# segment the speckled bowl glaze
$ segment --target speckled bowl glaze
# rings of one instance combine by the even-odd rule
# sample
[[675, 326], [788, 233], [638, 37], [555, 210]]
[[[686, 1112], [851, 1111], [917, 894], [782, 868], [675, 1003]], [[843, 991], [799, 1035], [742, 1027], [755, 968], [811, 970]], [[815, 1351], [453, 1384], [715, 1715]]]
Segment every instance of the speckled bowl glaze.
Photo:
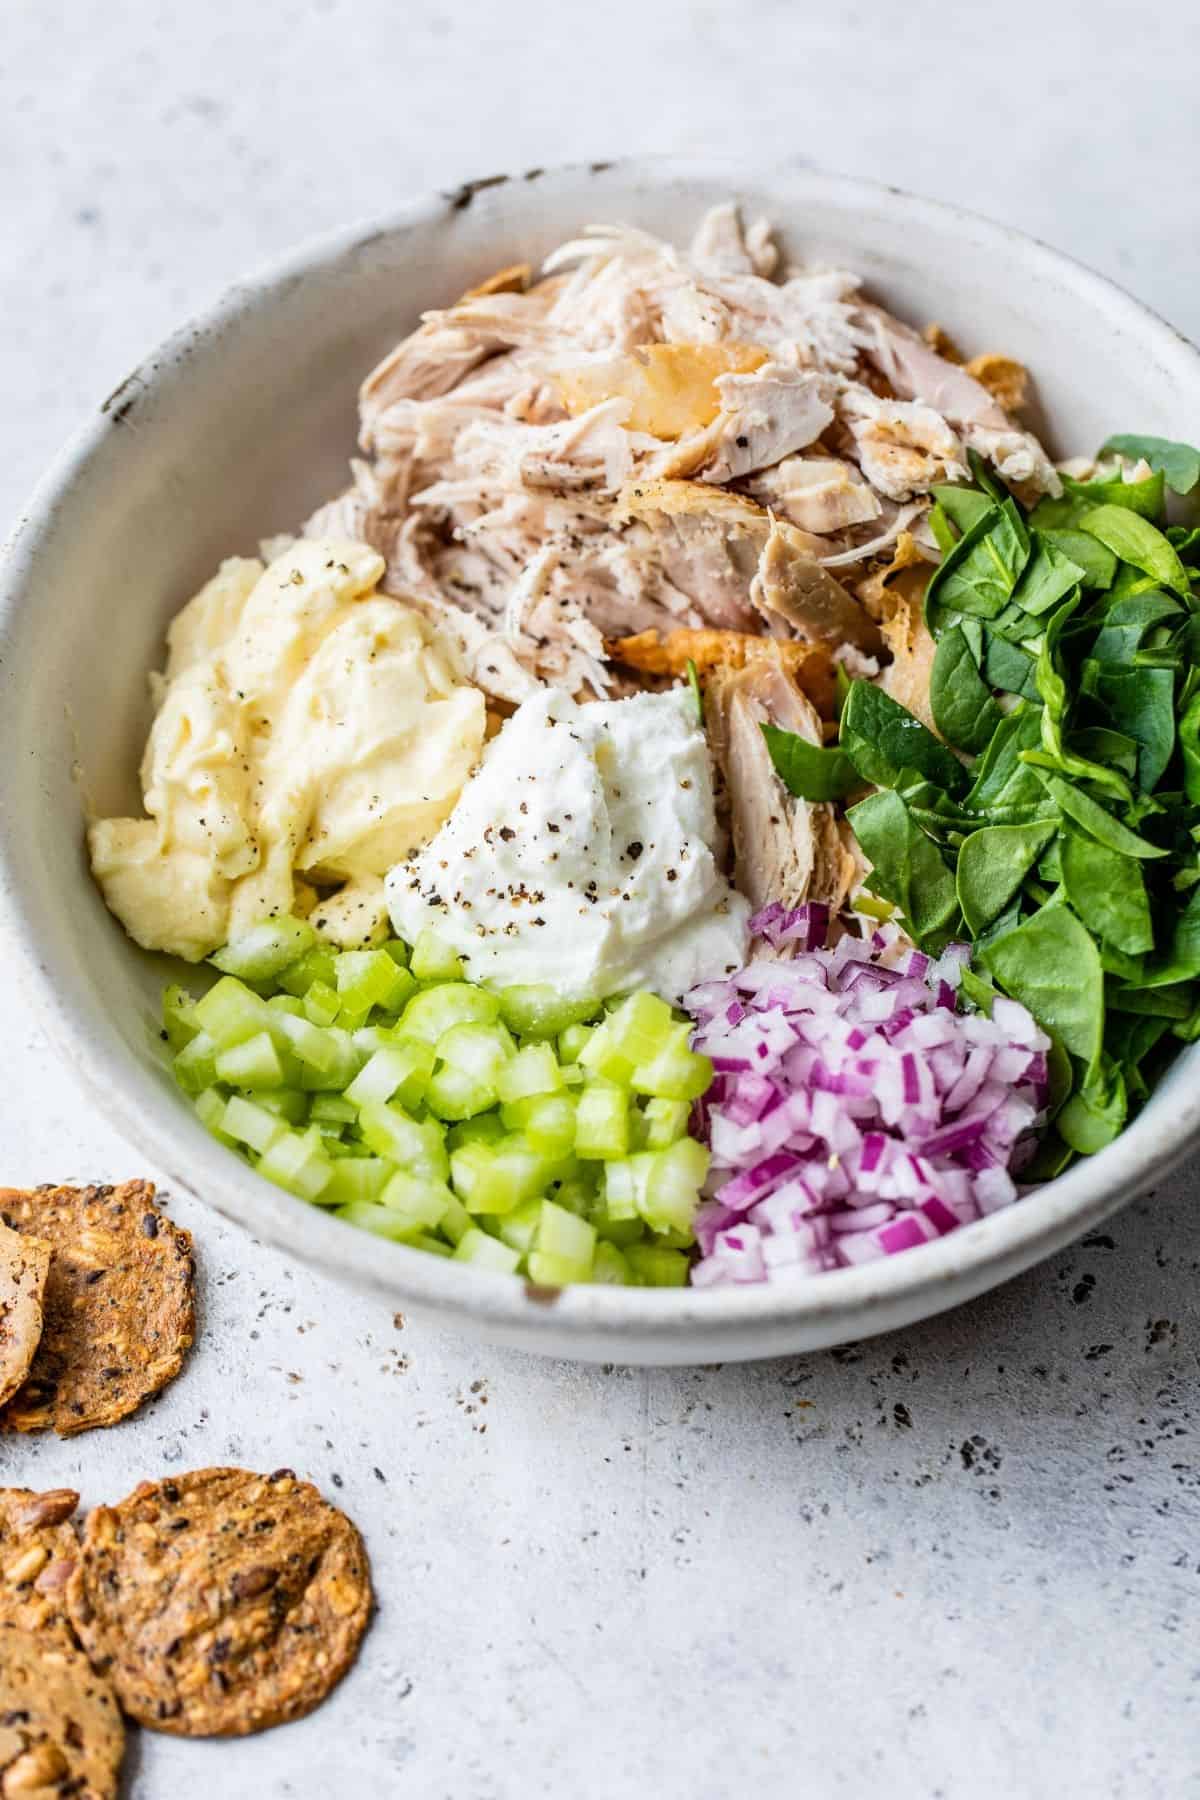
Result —
[[83, 859], [83, 799], [104, 812], [138, 811], [137, 765], [149, 718], [145, 671], [161, 664], [165, 624], [220, 560], [294, 524], [345, 481], [359, 379], [429, 305], [442, 304], [501, 264], [540, 256], [589, 221], [628, 221], [675, 239], [685, 237], [707, 205], [730, 194], [776, 221], [793, 256], [848, 265], [894, 310], [918, 323], [934, 317], [967, 346], [1001, 348], [1025, 360], [1037, 375], [1042, 427], [1056, 452], [1086, 451], [1120, 428], [1193, 438], [1200, 413], [1200, 355], [1155, 315], [1103, 279], [1018, 233], [892, 189], [791, 168], [771, 170], [653, 159], [479, 182], [402, 207], [394, 216], [319, 242], [233, 290], [129, 374], [48, 475], [10, 537], [0, 567], [0, 910], [45, 1025], [69, 1066], [136, 1147], [175, 1181], [258, 1235], [337, 1277], [496, 1340], [559, 1356], [653, 1363], [707, 1362], [815, 1348], [905, 1325], [969, 1299], [1026, 1268], [1101, 1221], [1193, 1147], [1200, 1129], [1200, 1046], [1183, 1055], [1140, 1118], [1110, 1148], [1007, 1211], [896, 1259], [795, 1284], [690, 1292], [577, 1287], [549, 1300], [514, 1279], [478, 1272], [356, 1232], [267, 1184], [208, 1136], [174, 1088], [161, 1059], [156, 1007], [170, 964], [139, 952], [105, 910]]

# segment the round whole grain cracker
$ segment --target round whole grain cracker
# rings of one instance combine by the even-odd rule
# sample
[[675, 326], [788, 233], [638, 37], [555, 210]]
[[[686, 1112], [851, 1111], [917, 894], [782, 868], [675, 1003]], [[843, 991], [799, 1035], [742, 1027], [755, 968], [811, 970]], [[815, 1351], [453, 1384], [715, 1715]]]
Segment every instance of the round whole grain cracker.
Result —
[[12, 1624], [0, 1624], [0, 1795], [6, 1800], [39, 1800], [40, 1796], [71, 1795], [73, 1800], [112, 1800], [116, 1796], [125, 1738], [123, 1722], [110, 1683], [91, 1668], [85, 1655], [68, 1644], [46, 1641]]
[[0, 1428], [24, 1432], [50, 1428], [64, 1435], [111, 1424], [127, 1416], [177, 1374], [194, 1335], [194, 1269], [190, 1234], [174, 1226], [154, 1203], [154, 1184], [133, 1180], [118, 1186], [46, 1187], [30, 1190], [0, 1189], [0, 1219], [18, 1232], [49, 1241], [52, 1252], [44, 1302], [44, 1330], [27, 1379], [0, 1415]]
[[0, 1620], [73, 1645], [74, 1639], [66, 1613], [66, 1583], [80, 1552], [71, 1520], [80, 1499], [77, 1492], [64, 1488], [39, 1493], [26, 1488], [0, 1488]]
[[99, 1507], [88, 1516], [79, 1562], [67, 1585], [71, 1621], [94, 1663], [109, 1674], [125, 1712], [146, 1726], [183, 1735], [240, 1735], [300, 1717], [322, 1701], [351, 1665], [367, 1624], [372, 1598], [367, 1552], [352, 1522], [288, 1469], [268, 1475], [219, 1466], [142, 1484], [115, 1507]]
[[7, 1402], [26, 1379], [43, 1332], [43, 1300], [51, 1258], [51, 1246], [42, 1239], [0, 1225], [0, 1406]]

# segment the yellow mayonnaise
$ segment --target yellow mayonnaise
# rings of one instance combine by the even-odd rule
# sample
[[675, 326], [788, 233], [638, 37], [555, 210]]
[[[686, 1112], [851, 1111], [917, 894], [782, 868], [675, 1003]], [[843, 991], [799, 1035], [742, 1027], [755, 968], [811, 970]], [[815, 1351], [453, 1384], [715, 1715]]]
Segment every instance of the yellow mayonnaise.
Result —
[[484, 697], [461, 676], [456, 654], [415, 609], [376, 592], [385, 564], [376, 551], [357, 543], [299, 539], [266, 567], [256, 559], [230, 559], [172, 622], [165, 673], [151, 677], [157, 710], [140, 769], [147, 818], [96, 820], [88, 832], [92, 867], [108, 905], [139, 944], [196, 962], [252, 924], [276, 913], [307, 912], [330, 942], [345, 946], [372, 942], [386, 931], [383, 876], [430, 839], [448, 815], [481, 752], [486, 726]]

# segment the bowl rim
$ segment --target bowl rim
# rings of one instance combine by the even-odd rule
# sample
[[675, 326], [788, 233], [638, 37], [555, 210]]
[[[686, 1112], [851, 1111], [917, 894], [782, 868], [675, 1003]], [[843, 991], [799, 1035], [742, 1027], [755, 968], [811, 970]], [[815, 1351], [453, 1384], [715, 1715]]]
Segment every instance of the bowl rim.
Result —
[[[219, 1145], [150, 1074], [130, 1062], [115, 1081], [111, 1048], [71, 1015], [70, 1001], [38, 954], [38, 929], [5, 831], [0, 834], [0, 926], [15, 949], [18, 982], [64, 1064], [116, 1128], [181, 1186], [259, 1238], [330, 1275], [434, 1313], [461, 1326], [547, 1353], [651, 1361], [769, 1354], [772, 1350], [843, 1342], [932, 1316], [1010, 1278], [1094, 1227], [1183, 1158], [1200, 1132], [1200, 1089], [1159, 1095], [1152, 1120], [1144, 1112], [1108, 1147], [1001, 1212], [899, 1256], [792, 1282], [697, 1289], [647, 1289], [583, 1286], [551, 1291], [348, 1229], [331, 1216], [275, 1188]], [[1200, 353], [1179, 331], [1116, 283], [1028, 234], [951, 204], [916, 196], [888, 184], [814, 170], [796, 161], [759, 165], [737, 157], [636, 156], [469, 182], [453, 192], [428, 191], [381, 215], [315, 236], [235, 282], [149, 353], [73, 436], [40, 480], [0, 548], [0, 635], [20, 611], [26, 570], [78, 477], [112, 428], [123, 395], [155, 384], [156, 377], [299, 277], [473, 203], [485, 206], [503, 185], [539, 182], [556, 188], [597, 178], [598, 185], [667, 187], [675, 180], [729, 189], [741, 179], [762, 187], [776, 177], [841, 211], [872, 204], [897, 209], [918, 221], [967, 233], [972, 249], [1014, 252], [1129, 332], [1192, 383], [1200, 383]]]

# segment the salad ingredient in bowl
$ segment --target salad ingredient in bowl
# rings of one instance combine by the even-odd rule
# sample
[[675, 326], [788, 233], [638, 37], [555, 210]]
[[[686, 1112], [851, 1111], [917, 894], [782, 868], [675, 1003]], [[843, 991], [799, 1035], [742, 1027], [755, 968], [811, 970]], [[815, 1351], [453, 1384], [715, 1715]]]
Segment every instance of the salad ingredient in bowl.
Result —
[[1179, 1042], [1200, 1036], [1200, 700], [1195, 638], [1198, 535], [1166, 508], [1200, 478], [1196, 453], [1159, 439], [1113, 438], [1096, 458], [1057, 466], [1023, 420], [1025, 369], [994, 352], [966, 361], [936, 327], [922, 334], [866, 298], [848, 271], [781, 266], [770, 232], [717, 207], [685, 254], [636, 229], [598, 229], [550, 256], [538, 279], [513, 266], [425, 320], [364, 382], [354, 482], [263, 565], [230, 563], [175, 623], [143, 776], [148, 819], [94, 822], [92, 864], [110, 905], [141, 944], [216, 963], [224, 978], [202, 996], [170, 990], [164, 1019], [177, 1077], [209, 1128], [296, 1197], [399, 1241], [544, 1283], [721, 1284], [786, 1280], [861, 1263], [969, 1226], [1117, 1135]]
[[393, 868], [387, 883], [390, 915], [398, 934], [412, 941], [427, 924], [457, 951], [474, 977], [505, 983], [544, 981], [563, 996], [602, 998], [650, 984], [676, 999], [705, 974], [738, 968], [748, 947], [749, 902], [731, 888], [713, 856], [717, 837], [710, 761], [694, 702], [686, 687], [663, 693], [580, 705], [550, 688], [525, 701], [497, 735], [440, 833], [410, 862]]
[[652, 993], [633, 994], [608, 1010], [595, 1000], [566, 1002], [544, 985], [494, 989], [468, 981], [454, 951], [427, 931], [409, 952], [397, 939], [371, 951], [333, 953], [318, 945], [315, 931], [298, 919], [279, 919], [260, 926], [215, 959], [230, 972], [197, 1001], [175, 987], [164, 998], [164, 1034], [175, 1050], [173, 1070], [208, 1128], [296, 1198], [334, 1208], [348, 1223], [423, 1249], [555, 1286], [574, 1279], [675, 1286], [685, 1281], [697, 1202], [708, 1167], [708, 1153], [688, 1135], [690, 1106], [711, 1081], [712, 1065], [689, 1047], [690, 1024]]
[[88, 831], [92, 865], [109, 905], [139, 944], [196, 962], [266, 914], [291, 912], [300, 894], [331, 941], [357, 943], [378, 934], [385, 921], [383, 877], [401, 856], [430, 836], [447, 816], [483, 744], [484, 697], [460, 675], [453, 646], [441, 642], [418, 611], [378, 592], [383, 560], [363, 544], [301, 539], [265, 566], [258, 559], [231, 558], [177, 617], [169, 630], [167, 669], [151, 681], [157, 710], [141, 768], [147, 819], [98, 819]]

